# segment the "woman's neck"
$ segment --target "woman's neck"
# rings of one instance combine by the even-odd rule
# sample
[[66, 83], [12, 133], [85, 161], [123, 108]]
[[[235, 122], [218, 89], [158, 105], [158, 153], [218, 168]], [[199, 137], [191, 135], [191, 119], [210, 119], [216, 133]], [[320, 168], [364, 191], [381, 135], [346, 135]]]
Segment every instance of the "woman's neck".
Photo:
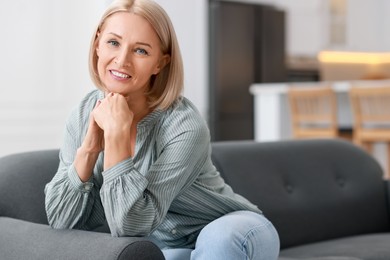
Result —
[[134, 119], [132, 120], [138, 123], [139, 122], [151, 112], [151, 108], [150, 108], [146, 98], [144, 100], [140, 99], [136, 100], [138, 101], [133, 102], [130, 100], [128, 100], [128, 104], [129, 108], [133, 113], [134, 115]]

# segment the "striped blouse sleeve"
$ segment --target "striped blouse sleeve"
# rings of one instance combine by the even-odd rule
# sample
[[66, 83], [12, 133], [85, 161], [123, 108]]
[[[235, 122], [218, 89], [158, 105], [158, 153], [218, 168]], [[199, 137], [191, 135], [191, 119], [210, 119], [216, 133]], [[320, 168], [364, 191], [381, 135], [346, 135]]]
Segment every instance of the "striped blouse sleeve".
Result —
[[74, 110], [66, 123], [63, 144], [59, 154], [60, 160], [58, 169], [54, 177], [45, 187], [45, 207], [49, 224], [54, 228], [65, 228], [88, 229], [92, 229], [101, 224], [104, 219], [104, 215], [100, 201], [99, 196], [99, 187], [93, 177], [88, 181], [84, 183], [80, 180], [73, 163], [75, 157], [76, 151], [81, 144], [83, 128], [82, 126], [89, 117], [89, 112], [87, 117], [83, 116], [89, 105], [89, 102], [84, 102], [79, 108]]

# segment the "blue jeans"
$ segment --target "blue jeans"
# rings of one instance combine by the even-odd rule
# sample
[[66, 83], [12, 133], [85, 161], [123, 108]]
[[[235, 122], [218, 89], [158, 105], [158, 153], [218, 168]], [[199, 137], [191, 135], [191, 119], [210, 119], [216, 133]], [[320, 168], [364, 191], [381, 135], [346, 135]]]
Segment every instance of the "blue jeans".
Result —
[[263, 215], [248, 211], [236, 211], [225, 215], [213, 221], [204, 227], [197, 238], [195, 249], [166, 249], [162, 250], [166, 260], [201, 260], [205, 259], [210, 260], [275, 260], [278, 258], [280, 244], [277, 232], [271, 222], [266, 219]]

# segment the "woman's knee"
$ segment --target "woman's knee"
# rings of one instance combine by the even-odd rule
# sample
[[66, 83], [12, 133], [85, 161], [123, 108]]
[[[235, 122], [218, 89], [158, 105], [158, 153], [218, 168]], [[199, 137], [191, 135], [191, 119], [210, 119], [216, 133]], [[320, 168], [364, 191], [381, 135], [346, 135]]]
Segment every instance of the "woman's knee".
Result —
[[[195, 251], [200, 250], [213, 250], [213, 252], [228, 253], [238, 258], [235, 259], [276, 259], [279, 252], [279, 237], [272, 223], [262, 215], [248, 211], [236, 211], [221, 217], [207, 225], [200, 233], [197, 241]], [[264, 255], [264, 258], [260, 256], [258, 255]]]

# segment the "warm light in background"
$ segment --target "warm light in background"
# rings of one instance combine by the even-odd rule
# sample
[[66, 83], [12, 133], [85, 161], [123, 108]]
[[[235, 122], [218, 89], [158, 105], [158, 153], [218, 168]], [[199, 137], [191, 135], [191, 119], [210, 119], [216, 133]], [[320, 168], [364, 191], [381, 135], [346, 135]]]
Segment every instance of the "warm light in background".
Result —
[[352, 52], [330, 51], [321, 51], [318, 55], [318, 60], [322, 63], [346, 63], [365, 64], [376, 65], [381, 64], [390, 63], [390, 52], [383, 52], [379, 53], [379, 52], [374, 53], [364, 52]]

